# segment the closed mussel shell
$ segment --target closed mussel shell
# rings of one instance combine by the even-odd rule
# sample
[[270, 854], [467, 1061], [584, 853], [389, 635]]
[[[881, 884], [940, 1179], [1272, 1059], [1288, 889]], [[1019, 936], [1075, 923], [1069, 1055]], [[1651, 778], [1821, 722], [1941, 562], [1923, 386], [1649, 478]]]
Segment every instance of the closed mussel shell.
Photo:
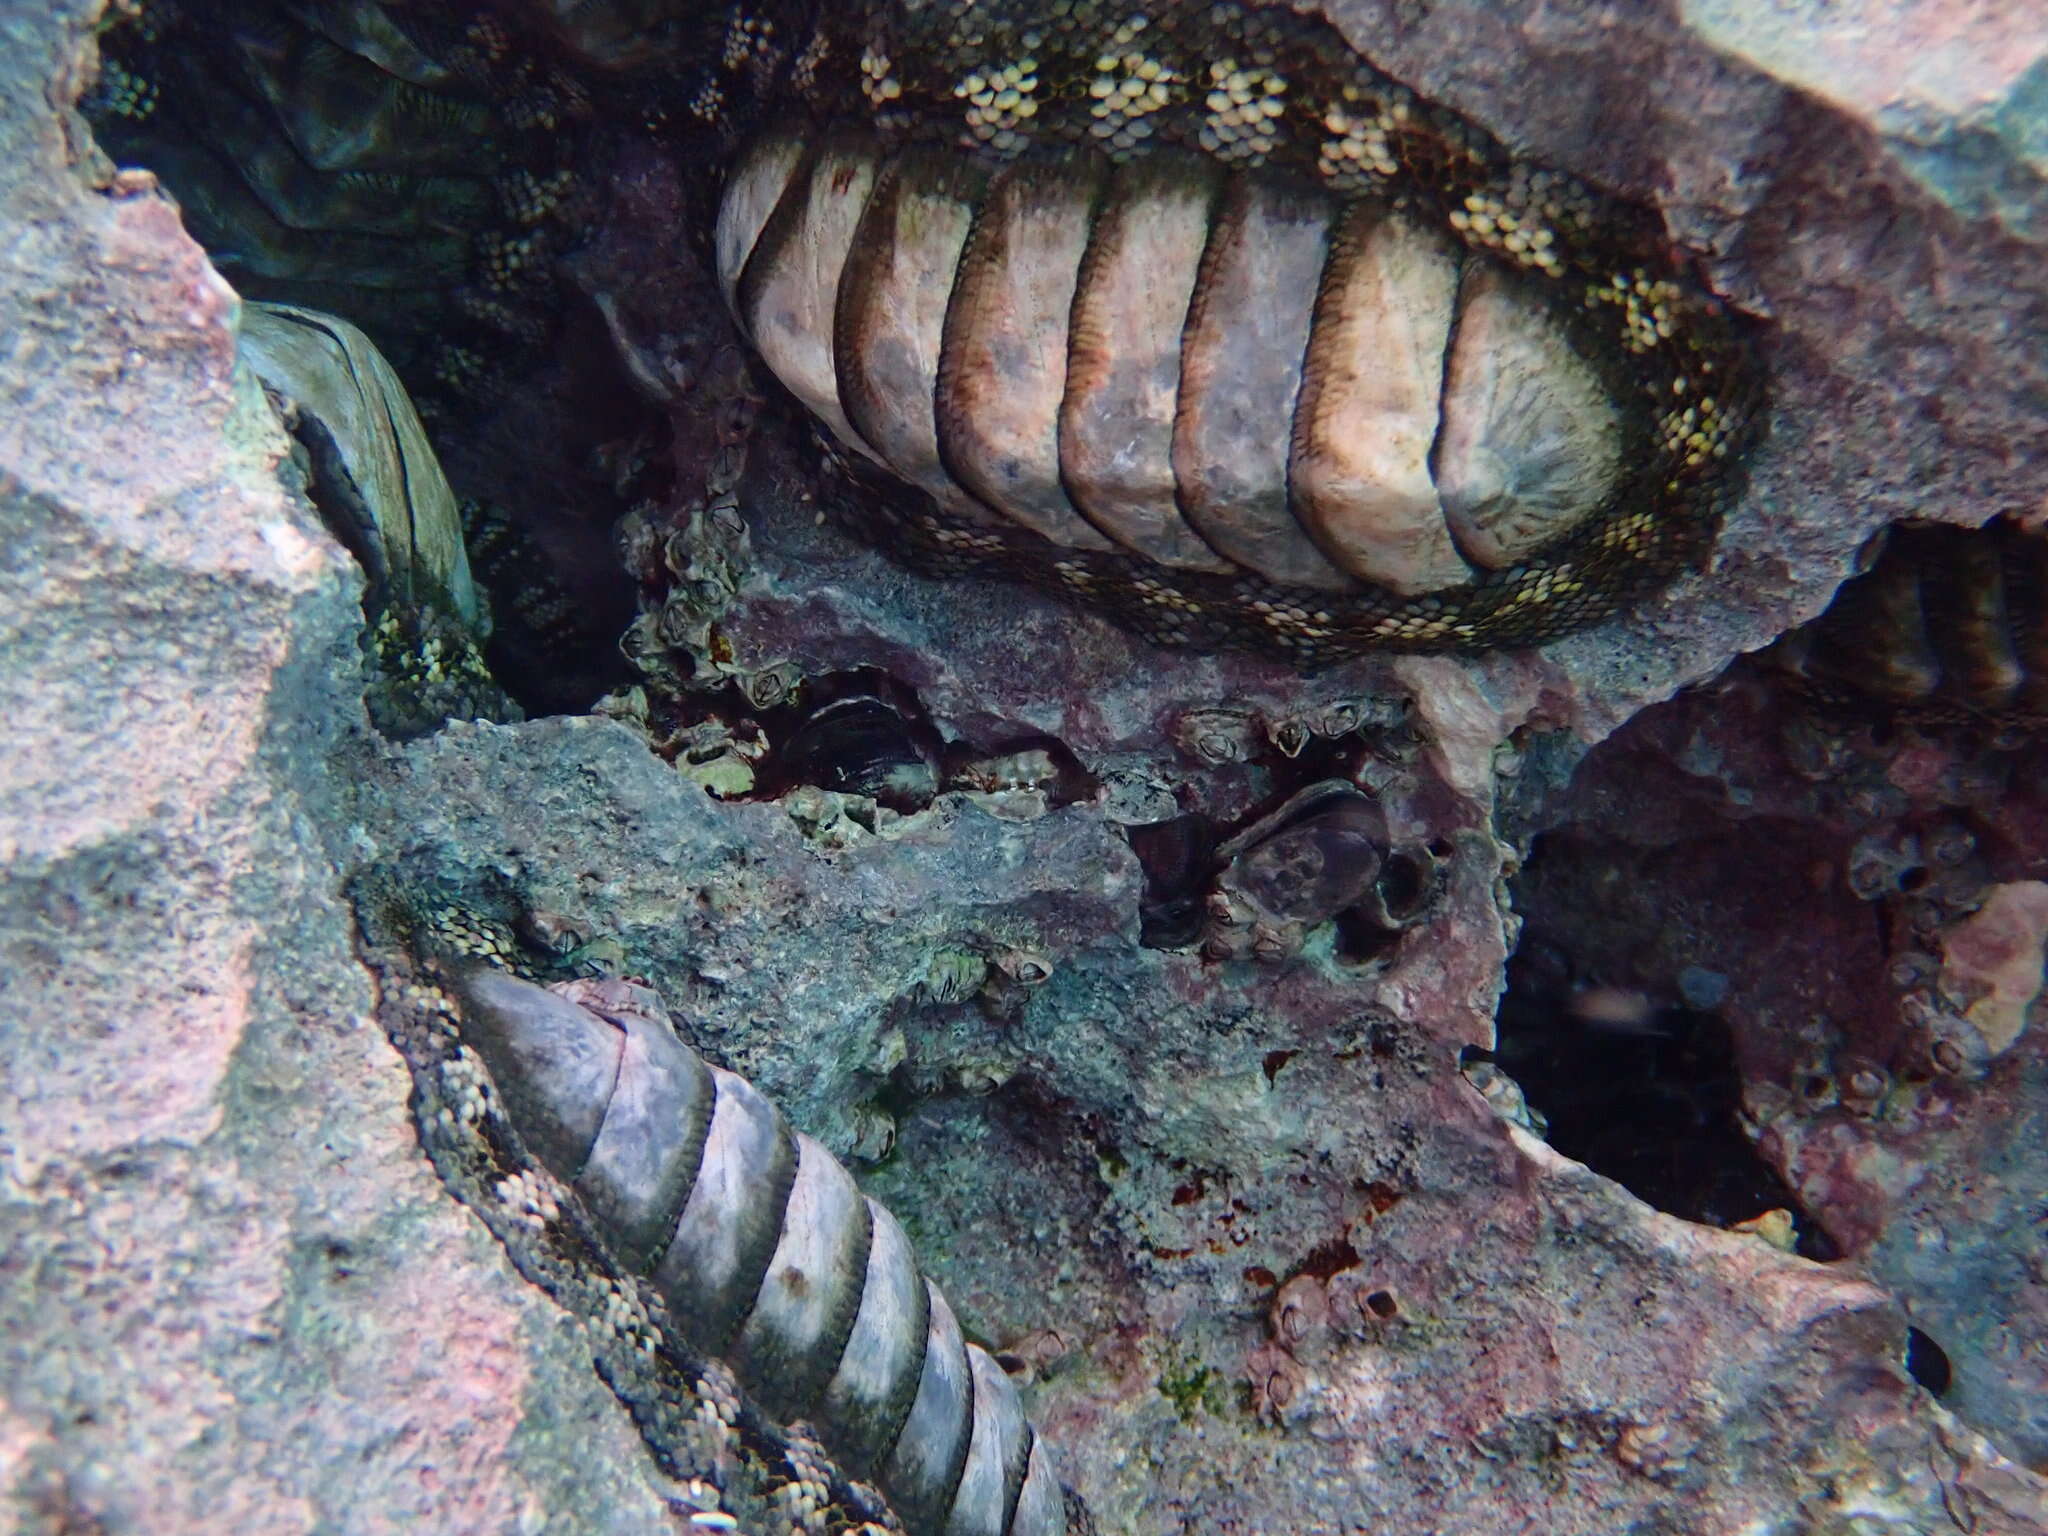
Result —
[[1376, 801], [1346, 782], [1331, 780], [1309, 786], [1218, 850], [1225, 863], [1218, 887], [1248, 901], [1264, 916], [1307, 926], [1327, 919], [1363, 900], [1381, 871], [1387, 839], [1386, 817]]

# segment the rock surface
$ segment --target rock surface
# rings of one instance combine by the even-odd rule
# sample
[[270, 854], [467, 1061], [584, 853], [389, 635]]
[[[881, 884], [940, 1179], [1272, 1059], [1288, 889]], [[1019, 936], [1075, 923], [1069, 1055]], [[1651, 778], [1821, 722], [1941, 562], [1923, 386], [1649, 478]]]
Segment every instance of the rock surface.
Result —
[[2048, 1126], [2048, 1041], [2039, 1006], [2048, 923], [2048, 808], [2041, 799], [2042, 746], [1987, 749], [1981, 737], [1953, 732], [1891, 732], [1807, 715], [1764, 678], [1749, 675], [1645, 713], [1588, 757], [1521, 891], [1531, 930], [1567, 953], [1601, 956], [1604, 982], [1675, 1003], [1688, 969], [1722, 979], [1716, 1010], [1729, 1022], [1758, 1145], [1840, 1251], [1893, 1293], [1950, 1364], [1946, 1405], [2033, 1467], [2048, 1463], [2048, 1366], [2038, 1345], [2048, 1321], [2041, 1223], [2048, 1181], [2038, 1150]]
[[0, 754], [0, 1341], [0, 1524], [23, 1531], [667, 1530], [659, 1476], [562, 1315], [508, 1270], [496, 1245], [447, 1198], [418, 1151], [403, 1068], [375, 1023], [332, 853], [349, 847], [331, 788], [336, 749], [362, 732], [359, 577], [305, 505], [288, 500], [275, 475], [287, 444], [253, 380], [233, 370], [233, 298], [145, 177], [110, 180], [81, 124], [51, 106], [78, 88], [89, 6], [0, 11], [0, 548], [0, 692], [9, 726]]
[[[1166, 656], [1014, 589], [941, 588], [890, 568], [757, 488], [756, 571], [730, 626], [753, 660], [895, 669], [949, 732], [989, 744], [1021, 726], [1057, 734], [1112, 785], [1103, 797], [1039, 815], [970, 795], [877, 827], [708, 798], [610, 722], [455, 727], [404, 748], [377, 741], [361, 716], [355, 576], [274, 474], [284, 440], [232, 358], [232, 300], [143, 179], [110, 180], [72, 117], [86, 7], [0, 18], [0, 226], [7, 230], [0, 450], [9, 734], [0, 762], [6, 1026], [0, 1033], [0, 1498], [25, 1529], [672, 1530], [677, 1519], [631, 1425], [595, 1377], [575, 1324], [520, 1281], [421, 1159], [339, 892], [373, 861], [432, 878], [551, 940], [603, 944], [659, 985], [709, 1054], [756, 1077], [804, 1127], [873, 1169], [973, 1332], [999, 1344], [1054, 1328], [1068, 1345], [1035, 1388], [1037, 1418], [1110, 1531], [1474, 1531], [2041, 1529], [2044, 1485], [1914, 1385], [1902, 1366], [1909, 1315], [1956, 1356], [1961, 1416], [2036, 1461], [2019, 1419], [2031, 1281], [1984, 1229], [2033, 1197], [1988, 1087], [2039, 1073], [2037, 1028], [1995, 1056], [1947, 1129], [1893, 1149], [1886, 1128], [1759, 1099], [1767, 1143], [1853, 1257], [1834, 1268], [1658, 1213], [1497, 1118], [1458, 1070], [1461, 1049], [1486, 1043], [1511, 929], [1497, 887], [1513, 859], [1492, 831], [1509, 733], [1535, 721], [1591, 736], [1818, 607], [1868, 528], [1909, 511], [1966, 519], [2040, 505], [2041, 288], [2037, 107], [2043, 40], [2024, 9], [1974, 8], [1937, 78], [1919, 57], [1801, 45], [1798, 81], [1765, 42], [1808, 11], [1539, 6], [1339, 6], [1381, 61], [1535, 152], [1659, 201], [1735, 293], [1778, 316], [1778, 416], [1715, 566], [1631, 620], [1529, 657], [1372, 663], [1308, 682], [1243, 660]], [[1180, 789], [1233, 816], [1269, 792], [1268, 762], [1203, 762], [1175, 734], [1191, 710], [1235, 708], [1267, 725], [1355, 699], [1414, 701], [1412, 750], [1389, 751], [1385, 797], [1396, 820], [1447, 845], [1450, 884], [1428, 923], [1373, 957], [1347, 956], [1325, 930], [1280, 966], [1216, 965], [1138, 943], [1139, 869], [1115, 826]], [[2022, 888], [1935, 953], [1983, 1039], [2025, 1007], [2011, 954], [2037, 941]], [[2015, 1297], [2006, 1334], [1950, 1322], [1962, 1291], [1928, 1253], [1944, 1241]], [[1530, 748], [1525, 815], [1565, 815], [1547, 793], [1571, 756]], [[1753, 1081], [1793, 1081], [1792, 1047], [1760, 1032]], [[1658, 803], [1641, 785], [1612, 812], [1636, 842]], [[1963, 173], [1940, 139], [1989, 146]], [[1913, 1156], [1918, 1180], [1862, 1177]]]

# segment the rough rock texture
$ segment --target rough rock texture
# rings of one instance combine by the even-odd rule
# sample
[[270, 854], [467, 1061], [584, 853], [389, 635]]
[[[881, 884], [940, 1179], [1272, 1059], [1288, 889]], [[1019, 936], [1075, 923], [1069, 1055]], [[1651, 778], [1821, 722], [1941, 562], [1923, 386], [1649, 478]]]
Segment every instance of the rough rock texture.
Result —
[[23, 1531], [652, 1530], [669, 1528], [649, 1461], [563, 1317], [508, 1271], [495, 1244], [446, 1197], [417, 1150], [403, 1069], [375, 1024], [328, 847], [347, 842], [328, 788], [336, 743], [361, 730], [358, 577], [306, 508], [287, 501], [274, 474], [287, 445], [253, 381], [233, 371], [232, 297], [143, 178], [108, 184], [82, 128], [51, 101], [74, 90], [87, 31], [83, 5], [0, 11], [0, 568], [0, 697], [8, 725], [0, 756], [0, 1295], [0, 1524]]
[[1747, 676], [1646, 713], [1590, 755], [1520, 891], [1532, 932], [1571, 955], [1599, 955], [1603, 982], [1675, 1003], [1688, 967], [1717, 976], [1759, 1145], [1843, 1254], [1892, 1291], [1953, 1367], [1947, 1406], [2032, 1466], [2048, 1464], [2048, 1365], [2040, 1345], [2048, 1319], [2042, 1224], [2048, 1189], [2040, 1148], [2048, 1127], [2048, 1040], [2039, 1007], [2048, 924], [2048, 806], [2041, 797], [2042, 746], [1990, 748], [1975, 734], [1893, 732], [1807, 715], [1769, 681]]
[[[1495, 771], [1529, 761], [1523, 815], [1547, 819], [1561, 755], [1499, 749], [1524, 721], [1592, 734], [1819, 605], [1866, 529], [1906, 510], [1966, 519], [2041, 502], [2038, 200], [2039, 40], [2022, 9], [1976, 8], [1935, 93], [1920, 54], [1794, 45], [1805, 79], [1779, 85], [1739, 53], [1818, 10], [1345, 6], [1382, 61], [1533, 150], [1669, 204], [1674, 229], [1719, 251], [1723, 279], [1778, 316], [1779, 416], [1714, 569], [1628, 622], [1527, 658], [1373, 663], [1308, 682], [1242, 661], [1166, 656], [1013, 589], [941, 588], [894, 571], [755, 486], [757, 573], [730, 626], [754, 660], [891, 666], [952, 733], [993, 740], [1024, 724], [1062, 736], [1110, 785], [1103, 799], [1037, 816], [965, 796], [872, 834], [811, 804], [718, 804], [609, 722], [457, 727], [402, 749], [368, 736], [357, 697], [355, 585], [340, 555], [271, 476], [284, 440], [231, 366], [230, 299], [142, 181], [101, 190], [82, 132], [61, 114], [84, 21], [9, 11], [0, 25], [0, 228], [7, 229], [0, 496], [6, 510], [5, 1029], [0, 1031], [0, 1494], [29, 1529], [673, 1529], [659, 1480], [565, 1317], [519, 1281], [420, 1159], [337, 891], [369, 862], [429, 878], [555, 942], [592, 942], [658, 983], [709, 1054], [749, 1073], [835, 1148], [887, 1158], [873, 1173], [975, 1332], [997, 1344], [1052, 1327], [1069, 1346], [1035, 1390], [1037, 1415], [1108, 1530], [1321, 1532], [2040, 1530], [2044, 1486], [1912, 1384], [1901, 1365], [1908, 1313], [1956, 1357], [1962, 1416], [2025, 1457], [2026, 1251], [1978, 1232], [2039, 1196], [2023, 1161], [1990, 1162], [2004, 1082], [2039, 1081], [2037, 1028], [1980, 1064], [1939, 1138], [1758, 1099], [1787, 1170], [1857, 1257], [1834, 1269], [1659, 1214], [1500, 1121], [1457, 1070], [1460, 1048], [1485, 1043], [1507, 943]], [[1414, 701], [1413, 741], [1383, 762], [1395, 820], [1448, 845], [1451, 883], [1432, 920], [1371, 961], [1347, 960], [1325, 930], [1282, 966], [1211, 965], [1137, 944], [1138, 870], [1114, 825], [1179, 793], [1235, 815], [1270, 789], [1268, 763], [1202, 763], [1175, 740], [1189, 711], [1227, 706], [1275, 720], [1353, 698]], [[2010, 867], [1989, 919], [1941, 912], [1933, 958], [1982, 1041], [2013, 1027], [2039, 871]], [[1917, 1240], [1932, 1231], [2015, 1298], [2003, 1335]], [[1797, 1083], [1807, 1046], [1761, 1030], [1753, 1079]], [[1295, 1278], [1296, 1310], [1266, 1321], [1277, 1285]], [[1644, 785], [1615, 814], [1641, 840]]]
[[[1943, 1413], [1902, 1372], [1904, 1320], [1880, 1287], [1737, 1236], [1665, 1218], [1497, 1120], [1455, 1068], [1503, 950], [1489, 882], [1460, 876], [1437, 923], [1405, 940], [1385, 971], [1342, 965], [1323, 944], [1279, 969], [1213, 965], [1136, 946], [1133, 862], [1092, 806], [1009, 822], [966, 795], [826, 852], [782, 806], [713, 803], [611, 724], [559, 721], [519, 727], [453, 726], [364, 796], [419, 806], [400, 865], [480, 906], [516, 889], [540, 932], [619, 947], [694, 1023], [697, 1042], [750, 1074], [842, 1151], [896, 1149], [868, 1182], [898, 1209], [973, 1333], [999, 1346], [1053, 1328], [1069, 1347], [1037, 1394], [1036, 1416], [1111, 1529], [1347, 1529], [1429, 1509], [1435, 1530], [1497, 1530], [1504, 1509], [1540, 1511], [1544, 1530], [1611, 1530], [1616, 1516], [1710, 1530], [1798, 1517], [1834, 1530], [1867, 1505], [1919, 1520], [1946, 1498], [1970, 1501], [1985, 1529], [2026, 1530], [2042, 1513], [2040, 1486]], [[1282, 1354], [1261, 1320], [1280, 1278], [1325, 1277], [1332, 1319]], [[979, 998], [942, 1003], [928, 994], [943, 957], [965, 951], [997, 961]], [[1022, 994], [1002, 986], [1000, 957], [1020, 947], [1050, 963], [1050, 978]], [[1384, 1290], [1390, 1317], [1360, 1303]]]

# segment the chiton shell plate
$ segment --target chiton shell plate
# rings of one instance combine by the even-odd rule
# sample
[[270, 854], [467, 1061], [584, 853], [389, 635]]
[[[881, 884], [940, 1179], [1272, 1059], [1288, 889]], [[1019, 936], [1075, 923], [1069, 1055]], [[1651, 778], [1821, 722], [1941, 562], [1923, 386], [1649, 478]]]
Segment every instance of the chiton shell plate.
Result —
[[1164, 640], [1259, 644], [1310, 662], [1367, 648], [1474, 649], [1539, 641], [1599, 618], [1704, 551], [1759, 388], [1741, 327], [1653, 236], [1646, 214], [1509, 156], [1480, 131], [1388, 82], [1308, 19], [1244, 6], [1169, 8], [1150, 23], [1069, 17], [1016, 33], [1018, 8], [999, 5], [965, 25], [885, 5], [867, 13], [859, 108], [831, 67], [856, 47], [823, 22], [794, 105], [741, 147], [727, 177], [712, 244], [721, 289], [768, 368], [820, 424], [855, 479], [901, 489], [891, 537], [961, 568], [1017, 573], [1119, 613]]

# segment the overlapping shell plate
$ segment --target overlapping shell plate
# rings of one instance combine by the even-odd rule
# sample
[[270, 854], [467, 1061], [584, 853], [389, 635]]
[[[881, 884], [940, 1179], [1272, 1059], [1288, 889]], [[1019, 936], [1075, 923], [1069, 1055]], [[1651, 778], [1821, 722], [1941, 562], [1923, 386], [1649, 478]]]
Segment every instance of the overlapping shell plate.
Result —
[[2048, 532], [2019, 521], [2001, 518], [1979, 530], [1925, 523], [1894, 526], [1869, 552], [1869, 568], [1846, 584], [1825, 614], [1784, 638], [1764, 654], [1811, 695], [1824, 702], [1931, 723], [1976, 723], [2029, 730], [2048, 728]]
[[400, 332], [423, 340], [420, 365], [457, 384], [491, 375], [493, 350], [546, 337], [555, 258], [576, 238], [606, 135], [656, 132], [724, 189], [703, 230], [729, 301], [768, 366], [821, 421], [866, 489], [850, 511], [879, 541], [930, 570], [1019, 576], [1170, 642], [1263, 648], [1308, 663], [1372, 648], [1474, 650], [1537, 642], [1594, 621], [1667, 579], [1708, 547], [1761, 392], [1753, 326], [1726, 311], [1662, 237], [1656, 217], [1537, 164], [1380, 73], [1324, 23], [1282, 8], [1230, 3], [870, 3], [842, 9], [766, 0], [702, 9], [671, 4], [427, 8], [187, 0], [179, 46], [130, 47], [155, 75], [111, 67], [98, 96], [108, 133], [166, 174], [219, 259], [261, 292], [349, 314], [403, 360]]
[[[589, 976], [544, 987], [524, 978], [529, 956], [506, 926], [427, 887], [380, 871], [357, 894], [385, 989], [385, 1023], [414, 1072], [423, 1140], [453, 1190], [498, 1233], [520, 1268], [593, 1326], [600, 1366], [675, 1476], [706, 1478], [712, 1513], [690, 1528], [879, 1536], [884, 1530], [947, 1536], [1089, 1536], [1087, 1509], [1063, 1488], [1005, 1367], [967, 1338], [942, 1292], [923, 1276], [905, 1231], [821, 1144], [798, 1132], [749, 1081], [707, 1063], [681, 1039], [658, 995], [641, 982]], [[776, 1512], [763, 1522], [747, 1506], [767, 1496]]]
[[1596, 619], [1701, 553], [1758, 390], [1745, 336], [1654, 236], [1646, 217], [1560, 175], [1515, 160], [1483, 133], [1377, 74], [1318, 22], [1236, 5], [1163, 7], [1148, 15], [1081, 6], [881, 7], [814, 31], [782, 92], [812, 115], [755, 136], [727, 176], [715, 237], [717, 273], [738, 321], [772, 371], [830, 432], [859, 476], [913, 487], [889, 533], [958, 568], [1011, 571], [1113, 611], [1168, 641], [1256, 644], [1309, 662], [1365, 648], [1470, 649], [1535, 642]]

